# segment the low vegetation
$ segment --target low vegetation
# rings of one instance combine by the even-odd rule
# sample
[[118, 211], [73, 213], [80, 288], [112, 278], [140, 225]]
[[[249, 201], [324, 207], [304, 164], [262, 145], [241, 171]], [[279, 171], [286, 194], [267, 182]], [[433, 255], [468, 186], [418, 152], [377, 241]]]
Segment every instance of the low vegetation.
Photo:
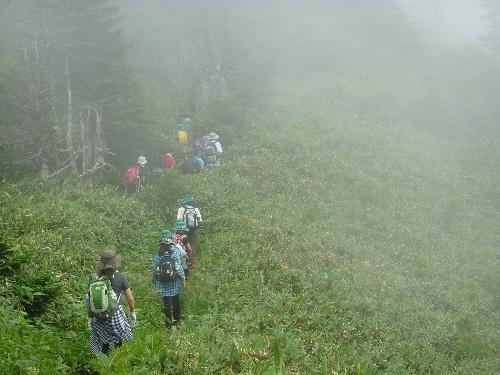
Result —
[[[432, 137], [407, 125], [394, 126], [368, 123], [362, 120], [346, 126], [341, 114], [314, 118], [316, 111], [303, 112], [304, 123], [287, 132], [278, 126], [254, 126], [239, 143], [228, 145], [223, 166], [194, 176], [181, 176], [175, 171], [158, 173], [152, 185], [134, 197], [124, 198], [118, 188], [71, 180], [61, 186], [29, 183], [1, 184], [1, 321], [1, 367], [8, 373], [41, 373], [192, 374], [218, 373], [403, 374], [494, 374], [499, 371], [498, 260], [498, 177], [490, 172], [500, 156], [493, 143], [476, 143]], [[189, 191], [196, 196], [206, 220], [201, 236], [201, 257], [183, 296], [185, 318], [177, 329], [164, 329], [160, 302], [150, 286], [150, 264], [161, 228], [172, 224], [179, 195]], [[124, 257], [122, 268], [129, 276], [138, 304], [138, 325], [134, 330], [135, 340], [107, 357], [90, 358], [83, 297], [86, 280], [100, 251], [107, 247], [116, 248]], [[482, 163], [487, 154], [492, 164]], [[278, 114], [286, 119], [291, 113]]]
[[[427, 43], [403, 12], [403, 2], [292, 2], [116, 1], [29, 1], [0, 2], [0, 103], [0, 373], [5, 374], [329, 374], [334, 375], [415, 374], [500, 375], [500, 231], [500, 150], [498, 120], [499, 2], [485, 1], [482, 8], [489, 22], [482, 43]], [[91, 356], [84, 300], [86, 283], [100, 251], [111, 248], [119, 251], [137, 302], [138, 325], [133, 329], [135, 339], [107, 356]], [[151, 263], [162, 228], [173, 226], [179, 196], [193, 194], [204, 215], [198, 264], [182, 294], [183, 322], [169, 331], [164, 327], [161, 302], [151, 286]], [[156, 169], [149, 185], [134, 196], [124, 197], [119, 174], [142, 154], [155, 166], [162, 154], [172, 151], [180, 162], [190, 153], [177, 145], [173, 129], [178, 115], [190, 111], [193, 115], [192, 137], [215, 130], [225, 147], [221, 166], [193, 176]], [[436, 12], [436, 32], [447, 13]]]

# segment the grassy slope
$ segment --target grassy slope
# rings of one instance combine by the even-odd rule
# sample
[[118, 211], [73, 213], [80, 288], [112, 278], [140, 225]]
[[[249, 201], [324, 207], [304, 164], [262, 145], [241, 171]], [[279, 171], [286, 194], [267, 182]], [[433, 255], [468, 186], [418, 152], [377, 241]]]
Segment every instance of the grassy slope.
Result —
[[[477, 161], [469, 160], [469, 167], [454, 154], [463, 152], [459, 143], [434, 141], [406, 128], [391, 129], [362, 123], [343, 128], [334, 118], [327, 128], [295, 134], [278, 129], [255, 155], [240, 155], [226, 171], [219, 171], [226, 191], [216, 193], [217, 209], [221, 211], [216, 225], [228, 227], [230, 234], [213, 235], [217, 244], [213, 252], [227, 255], [212, 266], [217, 269], [227, 262], [231, 271], [223, 287], [215, 286], [217, 306], [229, 318], [216, 333], [219, 339], [240, 353], [238, 365], [249, 364], [245, 349], [259, 346], [251, 340], [280, 338], [286, 368], [291, 371], [314, 373], [356, 373], [359, 368], [364, 373], [495, 373], [498, 369], [495, 349], [498, 345], [498, 287], [491, 284], [497, 279], [498, 257], [495, 245], [499, 240], [494, 228], [497, 219], [495, 195], [484, 190], [496, 180], [477, 168]], [[289, 150], [307, 150], [302, 161], [294, 157]], [[233, 220], [225, 221], [226, 211], [233, 212]], [[210, 343], [202, 338], [201, 350]], [[321, 139], [307, 136], [321, 133]], [[237, 219], [238, 209], [244, 214]]]
[[[406, 125], [369, 123], [348, 113], [328, 113], [325, 108], [301, 107], [301, 103], [316, 102], [299, 97], [272, 104], [276, 111], [233, 145], [228, 145], [226, 160], [221, 168], [182, 178], [169, 174], [160, 176], [155, 185], [134, 199], [123, 200], [115, 190], [67, 185], [61, 189], [2, 186], [2, 240], [19, 255], [25, 253], [41, 274], [49, 274], [70, 297], [59, 294], [42, 319], [31, 323], [5, 303], [18, 300], [9, 294], [22, 294], [14, 285], [23, 284], [22, 277], [2, 287], [2, 308], [1, 367], [17, 372], [62, 373], [86, 366], [88, 338], [81, 301], [84, 284], [95, 257], [106, 245], [116, 247], [124, 256], [123, 270], [128, 272], [138, 303], [139, 324], [135, 329], [135, 340], [113, 353], [109, 361], [93, 360], [93, 367], [110, 373], [277, 373], [281, 367], [285, 373], [396, 374], [427, 373], [498, 374], [499, 325], [498, 254], [498, 174], [493, 173], [500, 157], [493, 141], [477, 143], [428, 137]], [[149, 265], [160, 228], [175, 215], [176, 198], [189, 189], [198, 197], [207, 221], [202, 235], [200, 265], [183, 296], [186, 317], [180, 328], [166, 332], [162, 326], [161, 305], [149, 285]], [[24, 266], [19, 274], [29, 275], [31, 267]], [[67, 305], [55, 313], [57, 304]]]

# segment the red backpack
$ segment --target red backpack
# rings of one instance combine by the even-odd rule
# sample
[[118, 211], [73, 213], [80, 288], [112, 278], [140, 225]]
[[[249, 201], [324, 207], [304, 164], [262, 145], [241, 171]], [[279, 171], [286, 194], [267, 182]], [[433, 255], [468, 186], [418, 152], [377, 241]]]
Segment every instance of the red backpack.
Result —
[[126, 170], [124, 173], [123, 178], [124, 183], [129, 186], [133, 186], [133, 185], [137, 184], [140, 168], [138, 165], [134, 165]]
[[176, 164], [176, 162], [175, 158], [171, 155], [165, 155], [163, 159], [163, 164], [164, 168], [174, 168]]

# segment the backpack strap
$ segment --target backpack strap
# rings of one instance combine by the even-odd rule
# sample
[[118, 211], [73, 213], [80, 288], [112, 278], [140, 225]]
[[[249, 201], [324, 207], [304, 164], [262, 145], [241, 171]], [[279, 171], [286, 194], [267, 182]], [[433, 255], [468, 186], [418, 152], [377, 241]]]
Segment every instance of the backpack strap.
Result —
[[183, 205], [184, 210], [183, 215], [184, 222], [186, 220], [188, 209], [193, 208], [193, 206]]

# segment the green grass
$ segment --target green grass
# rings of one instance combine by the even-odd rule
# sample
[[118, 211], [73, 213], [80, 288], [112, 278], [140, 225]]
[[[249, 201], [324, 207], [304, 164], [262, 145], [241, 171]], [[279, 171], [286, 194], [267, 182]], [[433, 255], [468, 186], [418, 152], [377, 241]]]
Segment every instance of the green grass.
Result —
[[[171, 374], [299, 374], [498, 374], [500, 370], [498, 244], [500, 179], [496, 170], [500, 157], [495, 140], [440, 139], [414, 129], [411, 125], [374, 123], [343, 113], [326, 114], [321, 108], [275, 104], [277, 110], [242, 135], [237, 144], [229, 145], [222, 167], [194, 176], [181, 176], [171, 171], [157, 175], [154, 184], [133, 198], [125, 199], [116, 188], [71, 181], [61, 187], [29, 182], [13, 185], [4, 182], [0, 188], [1, 275], [0, 366], [7, 373], [51, 374], [56, 373]], [[83, 300], [86, 279], [93, 269], [95, 257], [106, 247], [116, 248], [124, 257], [122, 269], [128, 274], [137, 301], [139, 325], [134, 329], [135, 339], [107, 357], [93, 359], [89, 352]], [[182, 295], [185, 318], [180, 326], [168, 332], [163, 326], [161, 303], [150, 285], [150, 265], [162, 227], [172, 225], [178, 198], [187, 191], [193, 193], [202, 208], [206, 223], [201, 235], [199, 266]], [[41, 312], [33, 309], [37, 301], [46, 301]]]

